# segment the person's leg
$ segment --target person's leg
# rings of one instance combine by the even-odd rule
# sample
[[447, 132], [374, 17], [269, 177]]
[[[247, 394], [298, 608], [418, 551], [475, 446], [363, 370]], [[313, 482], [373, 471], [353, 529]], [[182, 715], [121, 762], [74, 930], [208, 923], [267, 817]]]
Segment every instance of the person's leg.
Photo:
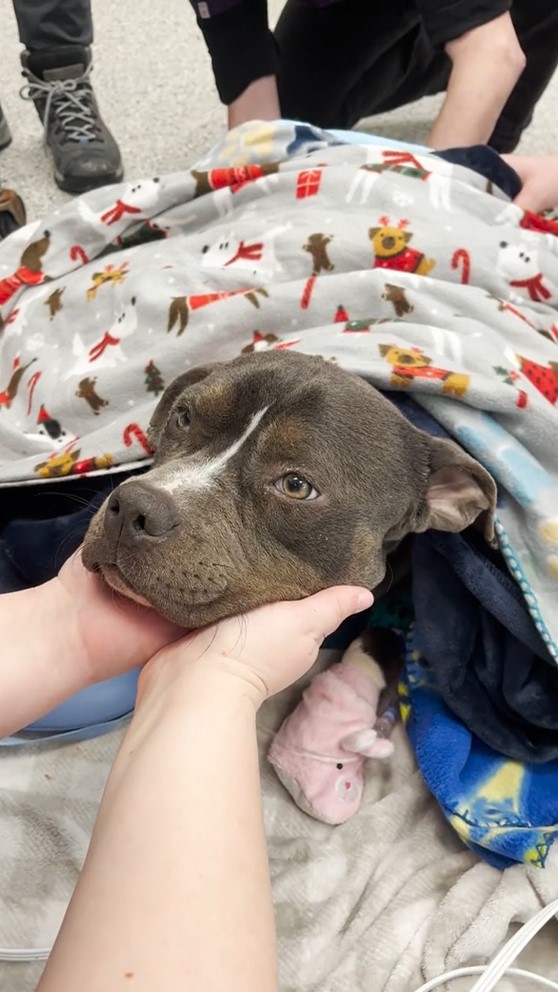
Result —
[[32, 100], [45, 127], [46, 141], [53, 155], [55, 180], [62, 189], [76, 193], [119, 180], [124, 172], [118, 146], [102, 119], [89, 78], [92, 66], [90, 46], [93, 38], [93, 32], [90, 0], [13, 0], [21, 41], [26, 48], [21, 57], [24, 73], [28, 80], [27, 96]]
[[13, 4], [18, 26], [20, 40], [29, 51], [50, 50], [70, 46], [89, 47], [93, 40], [93, 32], [91, 6], [88, 0], [13, 0]]
[[275, 35], [280, 50], [281, 64], [278, 81], [282, 113], [285, 117], [305, 120], [322, 127], [351, 128], [363, 117], [393, 109], [420, 97], [445, 88], [449, 72], [449, 61], [445, 55], [435, 52], [430, 46], [417, 13], [407, 0], [393, 0], [385, 5], [359, 0], [334, 0], [323, 7], [314, 0], [288, 0], [277, 25]]
[[536, 104], [548, 85], [558, 65], [558, 3], [554, 0], [516, 0], [511, 11], [516, 31], [527, 60], [525, 68], [497, 123], [489, 144], [500, 153], [512, 152], [520, 140], [522, 133], [531, 121]]

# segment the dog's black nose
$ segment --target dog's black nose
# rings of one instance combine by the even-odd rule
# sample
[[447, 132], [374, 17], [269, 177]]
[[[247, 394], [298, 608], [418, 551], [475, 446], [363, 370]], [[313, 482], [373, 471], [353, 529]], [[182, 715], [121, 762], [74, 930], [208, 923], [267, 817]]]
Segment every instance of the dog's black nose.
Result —
[[116, 488], [109, 498], [105, 512], [104, 525], [107, 536], [126, 544], [134, 543], [140, 540], [156, 540], [165, 538], [168, 534], [179, 522], [177, 506], [171, 496], [165, 492], [161, 491], [138, 479], [122, 484]]

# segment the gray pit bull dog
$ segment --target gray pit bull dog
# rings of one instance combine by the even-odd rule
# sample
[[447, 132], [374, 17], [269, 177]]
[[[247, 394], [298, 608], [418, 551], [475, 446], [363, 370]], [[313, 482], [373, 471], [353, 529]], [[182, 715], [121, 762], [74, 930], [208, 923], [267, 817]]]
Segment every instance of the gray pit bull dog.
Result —
[[454, 443], [431, 437], [415, 428], [368, 382], [318, 357], [281, 351], [261, 353], [192, 369], [177, 378], [164, 393], [150, 423], [149, 437], [156, 454], [150, 471], [120, 483], [93, 519], [85, 540], [83, 561], [90, 570], [99, 571], [115, 590], [150, 606], [179, 625], [195, 628], [276, 600], [301, 598], [333, 584], [359, 584], [375, 590], [385, 577], [387, 556], [408, 535], [432, 528], [457, 532], [478, 520], [490, 541], [497, 488], [489, 474]]

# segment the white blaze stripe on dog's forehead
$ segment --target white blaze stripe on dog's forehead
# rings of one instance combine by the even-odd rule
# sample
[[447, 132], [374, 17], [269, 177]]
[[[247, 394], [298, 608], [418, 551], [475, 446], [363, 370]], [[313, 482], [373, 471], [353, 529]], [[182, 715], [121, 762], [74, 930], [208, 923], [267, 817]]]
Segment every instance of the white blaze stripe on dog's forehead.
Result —
[[168, 472], [163, 471], [156, 484], [171, 494], [179, 490], [202, 490], [210, 488], [215, 479], [219, 476], [227, 464], [240, 450], [247, 439], [254, 431], [269, 408], [269, 405], [265, 407], [252, 415], [246, 428], [237, 440], [221, 453], [213, 458], [209, 459], [203, 457], [198, 460], [189, 459], [184, 465], [172, 467]]

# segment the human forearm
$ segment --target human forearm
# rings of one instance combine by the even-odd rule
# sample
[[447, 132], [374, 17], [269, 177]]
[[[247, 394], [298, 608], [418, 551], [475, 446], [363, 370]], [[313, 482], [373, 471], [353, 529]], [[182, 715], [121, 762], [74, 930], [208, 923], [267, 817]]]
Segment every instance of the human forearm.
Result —
[[452, 67], [445, 100], [428, 138], [428, 144], [436, 149], [487, 143], [491, 136], [498, 119], [525, 66], [525, 61], [509, 15], [505, 14], [486, 24], [481, 26], [448, 43], [446, 50], [452, 62]]
[[133, 974], [134, 992], [173, 992], [180, 987], [192, 992], [273, 992], [277, 989], [274, 925], [261, 809], [254, 704], [249, 692], [237, 689], [237, 680], [213, 670], [208, 657], [193, 669], [194, 674], [162, 699], [138, 709], [110, 777], [84, 870], [38, 992], [104, 992], [131, 987], [127, 980]]
[[0, 596], [0, 623], [3, 645], [0, 673], [0, 737], [16, 731], [61, 703], [87, 685], [87, 674], [77, 660], [79, 637], [75, 615], [64, 607], [65, 597], [57, 578], [37, 588]]
[[66, 562], [56, 578], [35, 588], [11, 594], [0, 595], [0, 627], [3, 639], [3, 655], [0, 667], [0, 737], [16, 731], [57, 706], [88, 685], [115, 677], [144, 664], [163, 646], [184, 633], [150, 610], [117, 597], [99, 577], [86, 571], [78, 552]]

